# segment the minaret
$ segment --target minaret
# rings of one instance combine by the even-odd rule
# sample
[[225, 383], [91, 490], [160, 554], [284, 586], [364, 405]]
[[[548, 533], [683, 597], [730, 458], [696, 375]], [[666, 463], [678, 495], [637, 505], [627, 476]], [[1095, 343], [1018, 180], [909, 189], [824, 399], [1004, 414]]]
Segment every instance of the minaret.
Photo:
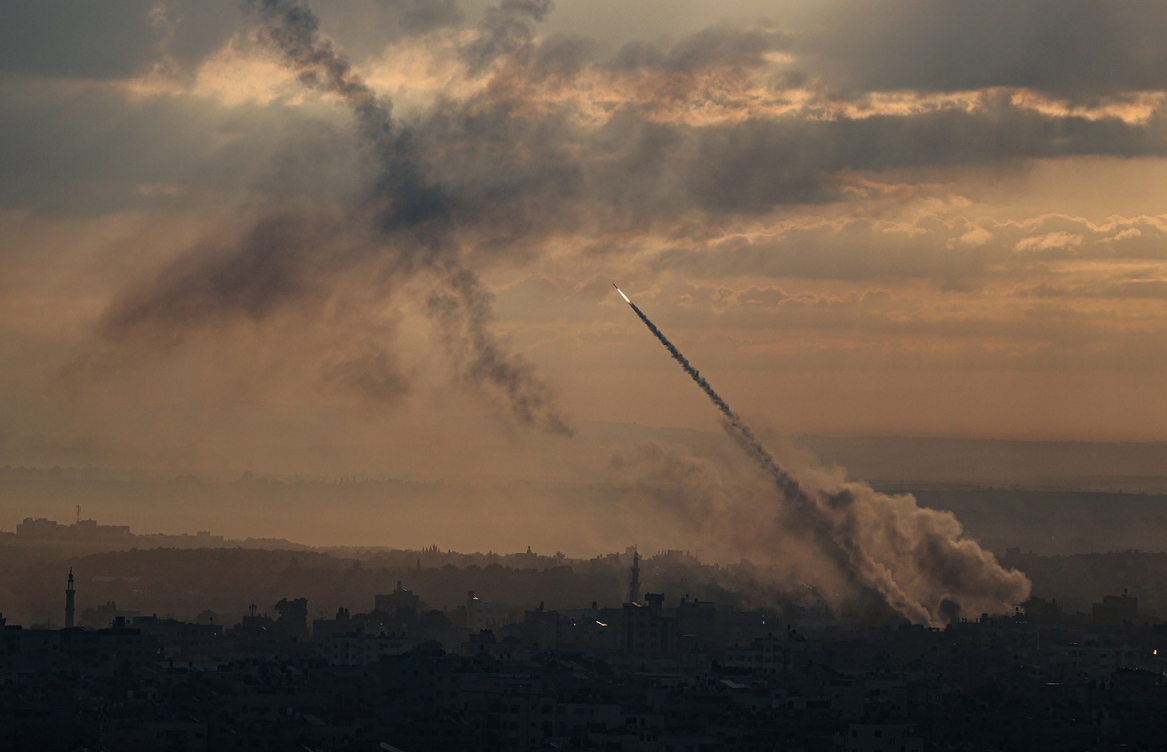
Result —
[[65, 618], [65, 628], [73, 628], [75, 619], [75, 600], [74, 577], [72, 568], [70, 568], [66, 593]]
[[631, 570], [631, 578], [629, 592], [629, 603], [637, 603], [639, 600], [640, 589], [639, 576], [640, 572], [638, 551], [634, 549], [633, 563]]

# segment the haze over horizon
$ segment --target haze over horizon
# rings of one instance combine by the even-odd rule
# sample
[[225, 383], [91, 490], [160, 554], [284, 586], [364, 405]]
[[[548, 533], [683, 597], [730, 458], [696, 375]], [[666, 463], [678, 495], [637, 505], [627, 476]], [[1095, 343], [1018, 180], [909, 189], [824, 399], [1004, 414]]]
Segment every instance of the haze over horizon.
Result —
[[[773, 438], [800, 434], [1144, 443], [1167, 440], [1166, 215], [1156, 194], [1166, 176], [1167, 8], [1141, 0], [1107, 4], [1049, 0], [969, 6], [956, 0], [698, 3], [402, 0], [312, 6], [295, 0], [80, 2], [13, 0], [0, 10], [0, 384], [0, 465], [91, 466], [202, 474], [418, 474], [479, 480], [550, 477], [633, 488], [629, 512], [600, 537], [655, 524], [651, 501], [667, 506], [671, 532], [698, 518], [721, 547], [767, 557], [781, 548], [792, 577], [825, 555], [844, 589], [874, 588], [911, 619], [940, 624], [958, 601], [980, 610], [1007, 610], [1029, 587], [965, 537], [957, 519], [872, 490]], [[578, 428], [592, 421], [713, 431], [720, 419], [612, 293], [614, 280], [717, 389], [706, 388], [768, 480], [739, 457], [710, 457], [664, 440], [608, 445]], [[552, 524], [500, 496], [482, 495], [475, 519], [497, 516], [499, 526]], [[954, 457], [948, 471], [967, 475], [971, 458]], [[370, 512], [327, 508], [318, 520]], [[786, 506], [771, 504], [773, 480], [784, 490]]]

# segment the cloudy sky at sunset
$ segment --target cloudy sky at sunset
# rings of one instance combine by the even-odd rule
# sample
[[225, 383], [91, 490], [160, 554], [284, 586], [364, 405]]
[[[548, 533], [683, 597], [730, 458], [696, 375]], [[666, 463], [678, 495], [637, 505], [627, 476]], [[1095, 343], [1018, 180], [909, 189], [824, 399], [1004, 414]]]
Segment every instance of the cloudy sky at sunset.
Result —
[[255, 2], [4, 0], [0, 19], [0, 464], [127, 467], [214, 473], [492, 473], [543, 478], [588, 455], [594, 421], [717, 430], [717, 414], [613, 291], [616, 280], [743, 415], [773, 435], [899, 436], [1122, 441], [1167, 440], [1167, 4], [1145, 0], [823, 0], [699, 2], [692, 0], [358, 0], [312, 4], [320, 25], [283, 37]]

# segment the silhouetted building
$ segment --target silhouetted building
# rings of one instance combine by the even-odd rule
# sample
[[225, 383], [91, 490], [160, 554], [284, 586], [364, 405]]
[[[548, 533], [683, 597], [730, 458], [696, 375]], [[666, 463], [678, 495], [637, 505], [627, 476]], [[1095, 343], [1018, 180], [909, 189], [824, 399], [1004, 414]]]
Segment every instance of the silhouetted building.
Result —
[[403, 655], [422, 645], [424, 641], [395, 635], [355, 633], [333, 633], [316, 642], [317, 655], [326, 660], [332, 666], [360, 666], [375, 663], [387, 656]]
[[320, 641], [333, 634], [342, 634], [360, 632], [363, 621], [354, 621], [348, 609], [340, 606], [334, 619], [315, 619], [312, 623], [312, 638], [316, 641]]
[[681, 635], [700, 635], [706, 638], [715, 632], [717, 615], [716, 606], [712, 601], [690, 600], [687, 594], [680, 602], [677, 608], [677, 614]]
[[101, 525], [94, 519], [80, 519], [67, 528], [68, 536], [73, 539], [87, 541], [122, 540], [127, 539], [131, 536], [130, 527], [125, 525]]
[[82, 610], [78, 626], [100, 629], [108, 627], [119, 618], [123, 620], [130, 619], [139, 615], [139, 611], [119, 610], [114, 601], [108, 601], [104, 604]]
[[17, 524], [15, 532], [19, 536], [40, 539], [53, 539], [63, 537], [67, 527], [56, 522], [43, 518], [25, 518], [22, 523]]
[[542, 649], [550, 648], [558, 642], [561, 615], [558, 611], [545, 609], [545, 603], [541, 601], [537, 609], [525, 611], [522, 625], [515, 625], [513, 631], [527, 643], [537, 646]]
[[1092, 609], [1093, 621], [1098, 624], [1113, 625], [1121, 625], [1125, 623], [1134, 623], [1138, 616], [1138, 597], [1129, 596], [1124, 588], [1122, 596], [1104, 596], [1102, 602], [1093, 604]]
[[102, 542], [109, 541], [124, 542], [132, 537], [129, 526], [101, 525], [94, 519], [77, 520], [73, 525], [65, 525], [43, 518], [25, 518], [16, 528], [16, 534], [24, 538], [40, 540], [62, 540], [92, 542]]
[[65, 609], [65, 627], [68, 628], [75, 626], [75, 598], [74, 577], [72, 569], [70, 567], [67, 583]]
[[627, 655], [643, 658], [664, 658], [676, 654], [678, 638], [677, 619], [663, 615], [663, 603], [664, 595], [660, 593], [645, 593], [646, 606], [631, 602], [623, 606], [623, 651]]
[[156, 615], [135, 617], [132, 622], [132, 626], [146, 636], [156, 638], [161, 646], [163, 658], [174, 660], [207, 660], [221, 652], [224, 629], [221, 625], [189, 623], [167, 618], [160, 619]]
[[390, 594], [377, 594], [374, 598], [374, 611], [395, 616], [401, 609], [416, 611], [420, 608], [420, 597], [411, 591], [402, 587], [402, 582], [398, 580], [395, 590]]

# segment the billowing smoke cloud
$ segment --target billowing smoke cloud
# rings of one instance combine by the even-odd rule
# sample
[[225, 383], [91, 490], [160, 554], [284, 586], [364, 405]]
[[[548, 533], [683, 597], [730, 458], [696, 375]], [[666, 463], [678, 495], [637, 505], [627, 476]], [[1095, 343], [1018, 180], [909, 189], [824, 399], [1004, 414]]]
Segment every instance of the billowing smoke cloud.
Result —
[[[849, 582], [877, 591], [892, 608], [916, 623], [943, 625], [965, 612], [1005, 612], [1028, 597], [1030, 584], [1021, 572], [1003, 570], [992, 555], [971, 540], [961, 538], [962, 528], [952, 515], [919, 508], [911, 496], [888, 497], [863, 484], [809, 485], [780, 465], [771, 452], [689, 361], [634, 303], [628, 302], [634, 312], [721, 412], [725, 429], [772, 483], [791, 514], [786, 518], [814, 540], [819, 549]], [[783, 537], [781, 531], [775, 530], [775, 544]]]
[[[570, 429], [532, 365], [506, 347], [490, 329], [492, 297], [459, 258], [457, 246], [451, 239], [453, 198], [443, 187], [427, 179], [412, 131], [393, 122], [390, 104], [377, 97], [328, 39], [320, 34], [318, 20], [305, 3], [294, 0], [262, 0], [254, 4], [261, 21], [260, 39], [274, 49], [305, 85], [338, 96], [354, 114], [361, 139], [373, 156], [376, 172], [367, 207], [342, 217], [317, 217], [321, 212], [284, 212], [259, 219], [236, 246], [222, 250], [198, 248], [168, 268], [152, 283], [131, 292], [104, 315], [103, 330], [115, 339], [143, 329], [173, 334], [215, 319], [244, 318], [261, 321], [285, 304], [304, 303], [326, 294], [333, 279], [361, 264], [371, 264], [386, 293], [402, 280], [423, 276], [438, 285], [428, 307], [465, 380], [497, 390], [516, 419], [555, 434], [571, 435]], [[404, 377], [393, 368], [383, 349], [375, 349], [328, 371], [331, 382], [354, 385], [370, 396], [394, 398], [405, 390]], [[376, 230], [371, 237], [350, 227], [371, 212]]]

